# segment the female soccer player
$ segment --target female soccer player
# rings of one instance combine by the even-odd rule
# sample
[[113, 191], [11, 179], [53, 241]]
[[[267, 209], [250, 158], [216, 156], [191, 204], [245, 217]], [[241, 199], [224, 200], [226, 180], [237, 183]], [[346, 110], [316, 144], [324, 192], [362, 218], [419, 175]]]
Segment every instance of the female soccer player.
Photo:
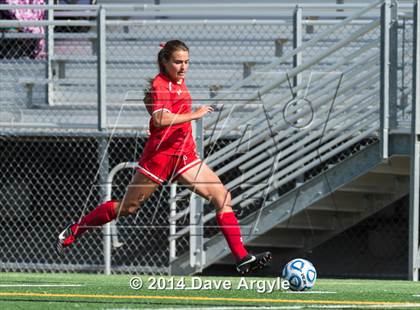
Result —
[[57, 247], [60, 253], [91, 227], [100, 226], [118, 217], [131, 215], [136, 213], [142, 203], [150, 197], [157, 187], [167, 180], [172, 181], [176, 180], [186, 185], [195, 192], [213, 203], [216, 209], [217, 222], [237, 262], [236, 269], [241, 274], [245, 274], [253, 270], [264, 267], [271, 259], [271, 252], [266, 252], [254, 255], [247, 252], [243, 244], [238, 222], [231, 206], [231, 195], [225, 188], [216, 174], [197, 156], [195, 143], [192, 136], [191, 121], [199, 119], [212, 112], [212, 107], [204, 105], [192, 112], [192, 100], [185, 82], [185, 78], [189, 65], [189, 50], [185, 43], [177, 40], [173, 40], [166, 43], [158, 54], [158, 62], [160, 73], [153, 79], [150, 92], [146, 93], [145, 100], [146, 107], [151, 115], [150, 124], [150, 135], [138, 164], [137, 170], [121, 202], [109, 201], [103, 203], [76, 223], [70, 224], [60, 233]]

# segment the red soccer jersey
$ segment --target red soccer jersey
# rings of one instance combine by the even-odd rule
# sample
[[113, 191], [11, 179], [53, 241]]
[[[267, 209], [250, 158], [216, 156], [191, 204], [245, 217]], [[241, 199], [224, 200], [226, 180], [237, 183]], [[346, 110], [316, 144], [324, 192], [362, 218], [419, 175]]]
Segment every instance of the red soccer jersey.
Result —
[[[184, 155], [196, 149], [195, 143], [192, 134], [191, 122], [189, 122], [157, 128], [153, 123], [152, 117], [149, 122], [150, 134], [151, 134], [146, 144], [143, 155], [148, 156], [157, 153], [172, 155]], [[171, 81], [163, 74], [158, 74], [153, 80], [151, 92], [153, 101], [152, 114], [163, 110], [175, 114], [186, 114], [192, 112], [192, 99], [186, 86], [184, 80], [180, 80], [180, 83], [175, 83]]]

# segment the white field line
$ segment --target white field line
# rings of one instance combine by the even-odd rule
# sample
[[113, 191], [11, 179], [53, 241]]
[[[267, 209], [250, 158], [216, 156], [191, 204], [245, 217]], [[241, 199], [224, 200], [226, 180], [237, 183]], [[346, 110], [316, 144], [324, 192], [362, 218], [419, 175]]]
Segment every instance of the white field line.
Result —
[[282, 291], [281, 293], [298, 294], [335, 294], [338, 292], [330, 291], [314, 291], [308, 290], [310, 291]]
[[[292, 309], [304, 309], [303, 306], [278, 306], [274, 307], [264, 306], [255, 306], [245, 307], [247, 306], [239, 307], [233, 307], [235, 306], [229, 307], [194, 307], [188, 308], [190, 307], [186, 306], [182, 309], [188, 310], [186, 309], [203, 310], [256, 310], [261, 310]], [[104, 310], [141, 310], [154, 310], [158, 308], [108, 308]], [[178, 310], [182, 308], [180, 308], [164, 308], [167, 310]]]
[[[301, 309], [309, 309], [307, 308], [316, 309], [391, 309], [396, 308], [400, 309], [415, 308], [419, 309], [420, 304], [409, 303], [405, 304], [401, 303], [403, 304], [397, 305], [361, 305], [357, 304], [353, 305], [315, 305], [293, 306], [276, 306], [272, 307], [268, 306], [255, 306], [245, 307], [247, 306], [239, 307], [235, 306], [227, 307], [191, 307], [191, 309], [198, 310], [216, 310], [214, 309], [223, 310], [266, 310]], [[136, 310], [136, 308], [107, 308], [114, 310]], [[164, 308], [167, 310], [178, 310], [181, 308]], [[157, 308], [140, 308], [143, 310], [153, 310]], [[184, 307], [185, 310], [190, 309], [188, 306]]]
[[79, 284], [0, 284], [0, 287], [80, 287], [85, 285]]
[[420, 309], [420, 303], [400, 303], [402, 304], [390, 305], [357, 305], [359, 304], [351, 305], [307, 305], [306, 308], [313, 308], [318, 309], [316, 308], [329, 309], [344, 309], [348, 308], [355, 309], [355, 308], [360, 309], [391, 309], [395, 308], [399, 309], [414, 308]]

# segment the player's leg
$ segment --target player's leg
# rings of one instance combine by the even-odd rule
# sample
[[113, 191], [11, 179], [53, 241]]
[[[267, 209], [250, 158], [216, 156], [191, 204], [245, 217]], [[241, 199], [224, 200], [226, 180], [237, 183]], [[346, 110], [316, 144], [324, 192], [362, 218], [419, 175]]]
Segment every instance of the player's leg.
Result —
[[122, 200], [119, 205], [118, 209], [116, 209], [117, 213], [117, 217], [131, 215], [136, 213], [140, 207], [153, 193], [159, 185], [159, 183], [155, 182], [145, 175], [137, 171], [127, 189], [125, 194]]
[[226, 189], [216, 174], [204, 163], [200, 163], [183, 172], [178, 178], [180, 182], [189, 186], [196, 193], [213, 203], [216, 209], [216, 216], [217, 222], [231, 250], [237, 261], [237, 269], [239, 273], [244, 274], [256, 269], [264, 267], [271, 259], [271, 252], [266, 252], [255, 255], [248, 253], [243, 244], [239, 225], [236, 217], [232, 209], [231, 200], [231, 194]]
[[107, 201], [101, 204], [92, 211], [86, 215], [77, 223], [70, 224], [60, 233], [57, 248], [59, 252], [62, 252], [63, 248], [70, 245], [87, 230], [91, 228], [101, 226], [115, 219], [120, 216], [125, 216], [136, 213], [141, 203], [147, 200], [159, 184], [151, 180], [143, 174], [136, 172], [130, 184], [127, 189], [123, 199], [121, 203], [117, 201]]

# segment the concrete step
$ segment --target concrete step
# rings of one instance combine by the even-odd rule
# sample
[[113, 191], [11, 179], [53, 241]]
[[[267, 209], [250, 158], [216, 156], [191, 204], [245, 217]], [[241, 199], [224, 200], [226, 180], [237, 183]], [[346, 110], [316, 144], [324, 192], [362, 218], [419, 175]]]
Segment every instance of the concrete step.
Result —
[[338, 191], [316, 202], [309, 207], [308, 210], [328, 211], [333, 212], [348, 212], [355, 213], [362, 212], [366, 209], [367, 197], [368, 195], [364, 193]]
[[406, 176], [410, 174], [410, 161], [409, 157], [405, 156], [396, 156], [389, 158], [387, 162], [382, 163], [375, 168], [371, 172], [378, 174], [390, 174], [397, 175]]
[[269, 247], [288, 248], [300, 248], [304, 247], [305, 233], [299, 230], [294, 230], [292, 234], [289, 229], [279, 228], [275, 228], [270, 231], [270, 233], [257, 237], [247, 244], [247, 246]]
[[333, 229], [333, 223], [331, 215], [325, 212], [317, 210], [304, 210], [293, 217], [284, 222], [280, 223], [274, 227], [289, 230], [293, 230], [297, 229], [314, 231], [315, 230], [329, 230]]
[[338, 189], [338, 191], [343, 192], [348, 192], [371, 193], [382, 193], [384, 194], [395, 193], [396, 189], [395, 188], [396, 185], [395, 180], [395, 176], [391, 174], [381, 174], [370, 172], [353, 181]]

